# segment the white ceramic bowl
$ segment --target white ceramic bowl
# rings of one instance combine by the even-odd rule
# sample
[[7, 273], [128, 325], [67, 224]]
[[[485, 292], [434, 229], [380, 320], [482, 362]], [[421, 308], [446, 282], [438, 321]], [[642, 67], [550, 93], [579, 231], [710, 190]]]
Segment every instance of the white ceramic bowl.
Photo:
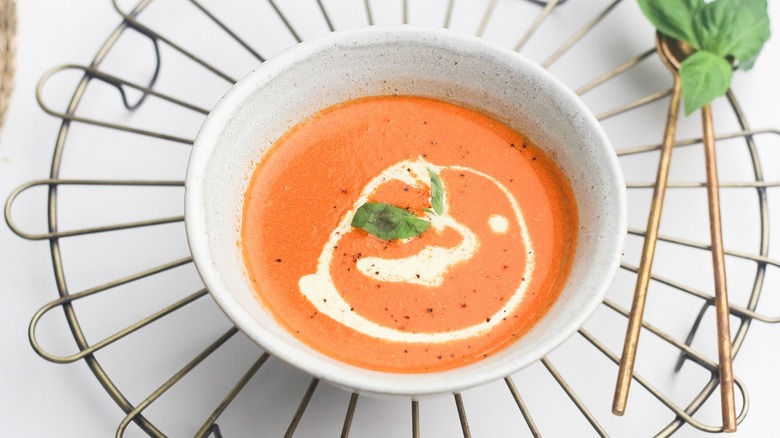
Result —
[[[233, 86], [208, 116], [195, 141], [186, 176], [185, 219], [188, 239], [197, 268], [214, 299], [241, 330], [270, 353], [312, 375], [354, 391], [371, 394], [418, 396], [456, 391], [504, 377], [540, 359], [577, 331], [602, 301], [618, 267], [626, 229], [626, 209], [624, 181], [613, 148], [594, 117], [574, 93], [541, 68], [512, 52], [478, 39], [447, 31], [407, 27], [388, 27], [339, 32], [299, 44], [264, 63]], [[275, 141], [297, 123], [327, 107], [353, 98], [391, 94], [429, 96], [486, 112], [524, 135], [552, 156], [569, 179], [577, 201], [581, 226], [571, 273], [556, 303], [532, 330], [510, 346], [484, 360], [452, 370], [421, 374], [400, 374], [374, 371], [345, 364], [310, 348], [281, 327], [258, 300], [247, 276], [239, 244], [244, 194], [258, 160]]]

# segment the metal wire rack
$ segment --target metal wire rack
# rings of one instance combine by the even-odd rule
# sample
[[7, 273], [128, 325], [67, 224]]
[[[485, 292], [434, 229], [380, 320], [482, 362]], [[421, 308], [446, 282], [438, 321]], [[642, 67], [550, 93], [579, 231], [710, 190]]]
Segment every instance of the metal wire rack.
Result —
[[[399, 421], [416, 438], [428, 429], [420, 405], [442, 410], [440, 401], [396, 401], [367, 399], [336, 389], [289, 369], [242, 338], [208, 300], [198, 301], [210, 309], [190, 314], [184, 311], [208, 293], [204, 288], [176, 298], [157, 309], [143, 310], [141, 318], [104, 337], [107, 325], [86, 320], [94, 314], [123, 321], [117, 309], [100, 298], [112, 293], [131, 301], [138, 288], [156, 291], [161, 287], [148, 282], [192, 266], [189, 255], [74, 291], [66, 281], [66, 266], [98, 264], [94, 258], [65, 257], [68, 242], [105, 248], [111, 241], [83, 239], [160, 229], [151, 239], [163, 239], [175, 247], [183, 237], [182, 214], [72, 228], [60, 226], [61, 220], [82, 224], [87, 213], [64, 202], [70, 190], [86, 192], [86, 207], [99, 205], [96, 189], [125, 194], [134, 189], [144, 191], [139, 200], [166, 189], [176, 191], [171, 200], [180, 197], [183, 180], [143, 177], [135, 179], [84, 177], [63, 178], [66, 157], [89, 167], [79, 143], [117, 144], [119, 148], [139, 147], [150, 160], [166, 145], [184, 145], [185, 151], [176, 171], [183, 176], [187, 148], [208, 109], [247, 66], [214, 61], [222, 51], [248, 53], [248, 65], [262, 62], [271, 54], [310, 37], [313, 22], [319, 21], [320, 33], [334, 31], [348, 14], [358, 26], [399, 22], [449, 27], [471, 27], [471, 32], [484, 38], [511, 7], [526, 13], [510, 47], [519, 52], [543, 37], [547, 47], [535, 49], [541, 65], [550, 70], [620, 9], [621, 0], [610, 0], [594, 13], [567, 12], [562, 1], [489, 0], [469, 3], [478, 13], [458, 13], [464, 2], [314, 0], [296, 3], [266, 0], [259, 9], [273, 41], [251, 38], [240, 13], [246, 5], [230, 2], [142, 0], [127, 10], [113, 0], [121, 21], [89, 65], [65, 65], [53, 69], [40, 80], [37, 96], [43, 110], [63, 121], [54, 148], [49, 179], [33, 181], [15, 189], [4, 206], [9, 228], [24, 239], [49, 241], [58, 297], [33, 315], [28, 335], [35, 351], [47, 360], [58, 363], [85, 362], [105, 390], [125, 414], [115, 434], [123, 437], [132, 423], [151, 436], [181, 435], [212, 436], [258, 434], [247, 418], [258, 405], [271, 406], [287, 427], [280, 434], [350, 434], [356, 421], [388, 424], [400, 418], [393, 409], [402, 402], [412, 417]], [[571, 405], [560, 412], [578, 413], [586, 428], [598, 435], [647, 433], [652, 426], [626, 423], [608, 415], [608, 402], [617, 361], [610, 332], [622, 332], [627, 314], [620, 291], [613, 291], [603, 303], [608, 312], [565, 345], [584, 340], [591, 357], [583, 354], [581, 368], [604, 370], [605, 379], [597, 389], [583, 384], [569, 362], [543, 358], [541, 368], [524, 370], [497, 383], [453, 396], [456, 413], [429, 426], [450, 437], [454, 422], [465, 438], [478, 433], [475, 418], [522, 418], [527, 428], [507, 420], [506, 433], [554, 434], [554, 426], [529, 401], [539, 389], [523, 376], [553, 378], [542, 391], [559, 391]], [[638, 369], [654, 376], [635, 373], [635, 396], [658, 400], [656, 436], [670, 436], [686, 425], [705, 432], [718, 433], [721, 428], [695, 416], [718, 386], [717, 364], [692, 344], [714, 298], [701, 288], [656, 272], [653, 283], [685, 298], [689, 311], [681, 324], [693, 327], [682, 337], [678, 325], [668, 329], [650, 323], [652, 311], [643, 326], [645, 333], [673, 352], [669, 370], [691, 363], [688, 374], [701, 373], [695, 392], [680, 394], [659, 380], [651, 365], [662, 360], [640, 355]], [[726, 250], [729, 260], [748, 265], [750, 284], [732, 295], [731, 314], [738, 324], [733, 333], [734, 355], [740, 350], [752, 321], [779, 323], [780, 317], [756, 312], [769, 267], [780, 268], [780, 261], [769, 258], [769, 189], [780, 185], [780, 181], [765, 181], [756, 140], [763, 137], [780, 137], [780, 129], [751, 130], [733, 91], [726, 96], [738, 129], [718, 136], [718, 143], [738, 142], [749, 164], [750, 178], [737, 182], [720, 182], [721, 187], [755, 199], [756, 229], [750, 240], [753, 250]], [[653, 106], [671, 93], [664, 87], [631, 100], [596, 112], [609, 132], [609, 119], [627, 123], [665, 118], [662, 106]], [[574, 89], [581, 96], [612, 86], [642, 66], [665, 79], [660, 64], [647, 66], [655, 53], [649, 38], [646, 49]], [[47, 189], [47, 232], [27, 232], [13, 220], [14, 203], [37, 186]], [[71, 354], [51, 354], [39, 338], [39, 326], [50, 311], [61, 308], [78, 350]], [[64, 111], [55, 110], [45, 99], [47, 84], [73, 71], [78, 79]], [[112, 357], [110, 353], [135, 339], [147, 340], [157, 336], [177, 360], [139, 352]], [[644, 177], [630, 161], [636, 157], [653, 157], [660, 144], [616, 148], [628, 178]], [[709, 245], [667, 234], [660, 237], [669, 253], [701, 253], [709, 257]], [[119, 93], [123, 110], [88, 104], [91, 89], [103, 83]], [[326, 394], [325, 417], [307, 425], [304, 416], [318, 389]], [[552, 51], [545, 28], [562, 29], [552, 21], [576, 15], [578, 26], [565, 28]], [[215, 336], [196, 330], [201, 324], [218, 331], [206, 318], [228, 325], [204, 349], [191, 346]], [[176, 111], [192, 112], [176, 133], [159, 120]], [[189, 374], [197, 395], [176, 403], [166, 395], [181, 391]], [[261, 378], [279, 382], [260, 402], [251, 398], [264, 396], [262, 389], [243, 390]], [[150, 72], [126, 62], [146, 53], [150, 42], [153, 56]], [[492, 413], [475, 403], [467, 416], [468, 398], [487, 390]], [[156, 409], [181, 412], [181, 422], [152, 421]], [[178, 58], [188, 66], [165, 79], [165, 57]], [[745, 386], [736, 378], [740, 398], [738, 422], [745, 418], [749, 404]], [[680, 181], [669, 183], [670, 190], [697, 190], [704, 182]], [[641, 196], [654, 182], [628, 182], [630, 196]], [[130, 377], [106, 370], [127, 361], [138, 372]], [[189, 48], [169, 34], [189, 32], [199, 42]], [[702, 139], [695, 136], [676, 142], [676, 152], [701, 144]], [[621, 274], [629, 277], [636, 271], [627, 248]], [[233, 384], [213, 389], [210, 382], [224, 379], [230, 367]], [[206, 397], [221, 394], [202, 417], [198, 416]], [[142, 336], [159, 325], [178, 334]], [[220, 82], [207, 94], [195, 89], [206, 80]], [[202, 26], [178, 25], [192, 14], [198, 15]], [[158, 258], [137, 249], [139, 264]], [[645, 230], [631, 227], [628, 233], [640, 241]], [[244, 425], [229, 426], [242, 416], [232, 411], [244, 411]], [[128, 77], [149, 76], [145, 85]], [[207, 361], [222, 352], [222, 362]], [[276, 434], [270, 427], [258, 433]], [[422, 8], [435, 12], [415, 15]], [[211, 34], [201, 38], [208, 24]], [[377, 430], [362, 428], [374, 437]], [[268, 367], [270, 375], [257, 376]], [[118, 212], [120, 218], [134, 214]]]

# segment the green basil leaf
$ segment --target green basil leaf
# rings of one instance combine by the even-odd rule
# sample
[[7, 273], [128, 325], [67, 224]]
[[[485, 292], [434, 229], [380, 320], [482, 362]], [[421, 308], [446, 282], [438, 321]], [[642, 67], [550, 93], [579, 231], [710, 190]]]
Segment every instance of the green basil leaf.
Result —
[[693, 26], [694, 16], [694, 12], [704, 4], [704, 0], [637, 0], [641, 10], [648, 19], [660, 32], [670, 37], [689, 43], [694, 47], [700, 50]]
[[725, 51], [725, 46], [728, 41], [728, 36], [734, 32], [733, 10], [734, 6], [732, 0], [722, 0], [709, 3], [702, 4], [694, 13], [693, 25], [694, 33], [700, 49], [711, 52], [722, 57], [729, 55]]
[[746, 70], [750, 69], [762, 48], [764, 44], [770, 37], [770, 30], [766, 0], [718, 0], [701, 6], [694, 16], [694, 30], [703, 50], [709, 51], [722, 57], [730, 56], [739, 61], [740, 68]]
[[722, 57], [706, 51], [698, 51], [684, 60], [680, 68], [681, 83], [683, 92], [685, 113], [688, 115], [720, 96], [726, 93], [730, 84], [732, 76], [732, 69], [730, 64]]
[[766, 0], [742, 0], [738, 1], [730, 0], [733, 5], [732, 9], [734, 25], [730, 34], [726, 36], [726, 42], [723, 49], [724, 56], [728, 55], [732, 56], [739, 61], [740, 69], [749, 70], [754, 63], [764, 44], [769, 38], [771, 33]]
[[381, 239], [390, 241], [397, 239], [403, 239], [417, 236], [429, 228], [430, 222], [419, 218], [406, 210], [388, 204], [380, 203], [365, 203], [359, 207], [354, 216], [351, 225], [355, 227], [360, 228]]
[[443, 184], [441, 180], [437, 174], [433, 170], [429, 169], [428, 170], [431, 180], [431, 204], [434, 210], [437, 215], [441, 215], [445, 212], [443, 200], [444, 192]]

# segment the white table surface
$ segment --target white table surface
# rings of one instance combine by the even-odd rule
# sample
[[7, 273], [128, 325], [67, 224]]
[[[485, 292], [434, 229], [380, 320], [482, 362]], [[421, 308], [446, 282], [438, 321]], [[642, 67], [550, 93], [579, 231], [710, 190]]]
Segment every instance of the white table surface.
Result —
[[[22, 240], [4, 226], [0, 226], [0, 346], [0, 436], [19, 437], [111, 437], [124, 415], [105, 393], [83, 362], [66, 365], [50, 364], [35, 354], [28, 343], [27, 328], [33, 312], [56, 297], [48, 246], [45, 241], [33, 242]], [[60, 121], [43, 113], [35, 101], [35, 85], [45, 70], [63, 63], [87, 63], [107, 36], [120, 21], [108, 0], [23, 0], [18, 3], [18, 29], [16, 73], [14, 94], [0, 137], [0, 199], [5, 200], [13, 188], [27, 181], [47, 177], [55, 137]], [[735, 372], [747, 385], [751, 398], [750, 412], [734, 437], [780, 436], [780, 419], [777, 409], [780, 404], [780, 356], [780, 327], [757, 322], [753, 324], [734, 366]], [[780, 127], [780, 84], [780, 2], [770, 2], [770, 16], [775, 18], [772, 27], [775, 34], [752, 72], [737, 74], [734, 85], [752, 127]], [[24, 202], [13, 213], [20, 223], [44, 226], [42, 203]], [[70, 351], [74, 346], [59, 315], [53, 318], [50, 327], [60, 328], [60, 332], [47, 339], [49, 349], [59, 352]], [[770, 314], [780, 308], [780, 283], [775, 272], [764, 290], [761, 309]], [[780, 178], [780, 154], [763, 163], [770, 177]], [[774, 233], [780, 232], [778, 202], [774, 200], [771, 213]], [[702, 436], [706, 434], [685, 426], [676, 436]], [[648, 408], [637, 399], [629, 408], [636, 411]], [[608, 407], [591, 407], [602, 417], [608, 415]], [[773, 236], [773, 255], [778, 258], [778, 238]], [[245, 436], [263, 436], [262, 432], [247, 430]], [[380, 430], [375, 430], [365, 436], [384, 436]], [[449, 436], [427, 432], [424, 436]], [[136, 428], [130, 435], [140, 435]], [[780, 146], [775, 138], [774, 147]]]

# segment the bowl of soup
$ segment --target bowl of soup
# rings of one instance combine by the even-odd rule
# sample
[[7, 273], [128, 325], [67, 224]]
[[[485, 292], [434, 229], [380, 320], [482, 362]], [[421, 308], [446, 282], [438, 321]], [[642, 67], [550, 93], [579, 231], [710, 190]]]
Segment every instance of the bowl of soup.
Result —
[[370, 28], [340, 32], [299, 44], [266, 62], [235, 84], [210, 112], [195, 141], [186, 176], [185, 225], [195, 264], [213, 298], [237, 327], [269, 353], [310, 374], [348, 390], [368, 394], [418, 397], [457, 391], [507, 376], [545, 356], [579, 329], [601, 303], [618, 268], [626, 227], [625, 186], [615, 153], [597, 121], [577, 96], [543, 69], [515, 53], [476, 38], [448, 31], [403, 26]]

